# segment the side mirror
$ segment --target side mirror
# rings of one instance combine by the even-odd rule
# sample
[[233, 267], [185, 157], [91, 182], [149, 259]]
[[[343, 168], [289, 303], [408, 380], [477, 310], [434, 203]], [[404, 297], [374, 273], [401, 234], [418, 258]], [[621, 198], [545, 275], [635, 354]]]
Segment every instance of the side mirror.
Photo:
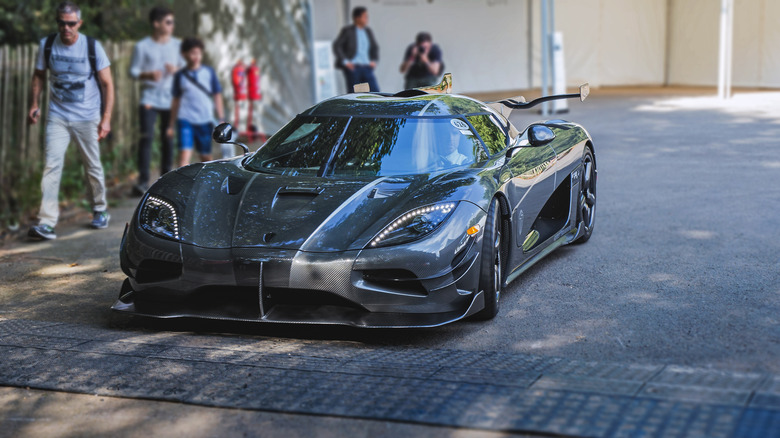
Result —
[[229, 123], [222, 123], [215, 127], [213, 133], [212, 137], [215, 142], [222, 144], [227, 144], [232, 142], [233, 138], [233, 126]]
[[213, 140], [221, 144], [234, 144], [240, 146], [244, 151], [244, 155], [249, 154], [249, 148], [244, 144], [233, 140], [234, 132], [232, 125], [228, 123], [222, 123], [215, 127], [212, 136]]
[[531, 125], [528, 130], [528, 138], [530, 145], [534, 147], [541, 146], [545, 145], [549, 143], [555, 138], [555, 134], [551, 129], [546, 126], [542, 125]]

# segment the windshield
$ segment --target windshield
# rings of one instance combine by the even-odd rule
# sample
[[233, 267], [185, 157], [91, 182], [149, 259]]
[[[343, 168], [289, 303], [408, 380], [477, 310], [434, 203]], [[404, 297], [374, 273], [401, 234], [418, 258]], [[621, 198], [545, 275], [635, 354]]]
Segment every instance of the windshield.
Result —
[[382, 176], [425, 173], [470, 165], [488, 159], [481, 142], [468, 125], [462, 119], [448, 118], [394, 118], [299, 116], [274, 135], [246, 164], [251, 170], [292, 175], [343, 176]]

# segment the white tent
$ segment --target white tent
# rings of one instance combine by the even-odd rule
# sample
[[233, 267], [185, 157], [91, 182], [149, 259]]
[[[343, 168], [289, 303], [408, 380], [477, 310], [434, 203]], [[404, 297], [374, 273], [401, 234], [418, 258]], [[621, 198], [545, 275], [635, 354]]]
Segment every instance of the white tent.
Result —
[[[555, 26], [564, 36], [568, 85], [589, 81], [594, 86], [672, 85], [715, 86], [718, 79], [720, 0], [555, 0]], [[446, 69], [454, 74], [457, 89], [463, 91], [493, 91], [539, 87], [541, 61], [540, 0], [315, 0], [314, 17], [315, 31], [320, 23], [317, 11], [332, 5], [333, 10], [344, 11], [343, 22], [348, 22], [346, 14], [353, 6], [364, 5], [369, 9], [370, 25], [378, 38], [381, 50], [381, 62], [377, 72], [380, 85], [385, 90], [399, 90], [403, 82], [398, 68], [405, 49], [418, 31], [427, 30], [442, 48]], [[748, 87], [780, 87], [780, 26], [780, 0], [734, 0], [733, 85]]]

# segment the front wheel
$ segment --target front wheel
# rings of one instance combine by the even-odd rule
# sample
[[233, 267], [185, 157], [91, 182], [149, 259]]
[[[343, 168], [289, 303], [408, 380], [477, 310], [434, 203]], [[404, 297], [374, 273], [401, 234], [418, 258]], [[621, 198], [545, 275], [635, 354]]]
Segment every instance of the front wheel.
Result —
[[580, 186], [580, 194], [578, 204], [578, 221], [584, 225], [584, 232], [582, 236], [573, 243], [579, 244], [584, 243], [588, 241], [592, 234], [595, 223], [596, 203], [596, 187], [597, 173], [595, 161], [593, 153], [590, 148], [586, 148], [583, 160], [582, 174]]
[[488, 214], [483, 237], [480, 278], [480, 290], [484, 292], [485, 307], [474, 315], [475, 319], [486, 320], [494, 318], [498, 314], [500, 294], [503, 284], [503, 264], [501, 246], [501, 218], [499, 201], [495, 198], [491, 203]]

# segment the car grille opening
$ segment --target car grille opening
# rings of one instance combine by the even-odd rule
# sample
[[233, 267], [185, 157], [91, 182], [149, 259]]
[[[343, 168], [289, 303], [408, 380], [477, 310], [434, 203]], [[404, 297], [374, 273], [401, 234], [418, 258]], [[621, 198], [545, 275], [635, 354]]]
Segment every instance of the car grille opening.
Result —
[[265, 288], [264, 293], [267, 298], [266, 305], [270, 308], [275, 305], [298, 306], [306, 307], [313, 306], [333, 306], [361, 310], [365, 310], [362, 306], [333, 293], [325, 291], [305, 289], [281, 288]]
[[363, 271], [363, 279], [367, 284], [378, 288], [385, 289], [402, 293], [424, 296], [428, 296], [428, 291], [416, 275], [407, 270], [397, 269], [384, 269], [380, 270], [369, 270]]
[[138, 283], [150, 283], [171, 280], [181, 277], [182, 272], [182, 264], [180, 263], [160, 260], [146, 259], [141, 262], [137, 269], [135, 278]]

